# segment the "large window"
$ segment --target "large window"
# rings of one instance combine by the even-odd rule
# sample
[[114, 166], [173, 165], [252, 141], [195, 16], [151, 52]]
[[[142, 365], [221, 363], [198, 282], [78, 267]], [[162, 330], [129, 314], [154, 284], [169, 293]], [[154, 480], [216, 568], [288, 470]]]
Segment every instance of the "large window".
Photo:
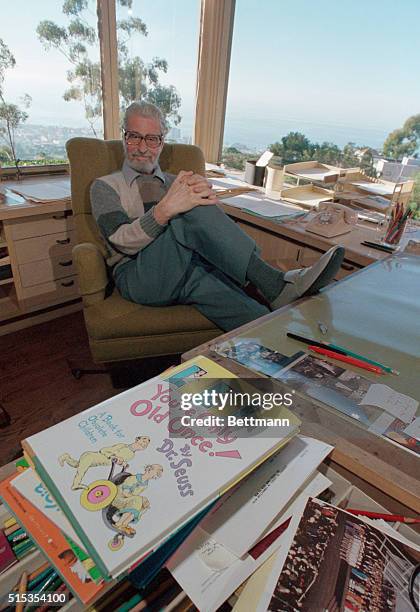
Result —
[[95, 0], [78, 1], [74, 0], [44, 0], [36, 5], [36, 10], [25, 0], [3, 3], [1, 11], [0, 41], [0, 166], [14, 166], [17, 158], [20, 165], [54, 163], [66, 161], [65, 142], [73, 136], [89, 136], [102, 137], [102, 108], [96, 6]]
[[[2, 7], [0, 34], [0, 165], [7, 166], [57, 163], [66, 161], [65, 142], [72, 136], [103, 137], [102, 104], [102, 92], [96, 0], [43, 0], [36, 11], [29, 11], [26, 0], [17, 0]], [[116, 0], [119, 86], [121, 110], [132, 101], [141, 97], [154, 102], [162, 108], [171, 127], [167, 140], [191, 143], [193, 133], [200, 0], [156, 0], [153, 4], [132, 0]], [[111, 47], [111, 53], [117, 50]]]
[[171, 126], [167, 139], [172, 141], [190, 143], [192, 138], [193, 129], [198, 43], [199, 18], [200, 0], [156, 0], [152, 3], [135, 1], [131, 3], [117, 1], [117, 36], [118, 40], [120, 105], [122, 109], [134, 100], [141, 98], [150, 100], [159, 106], [166, 116]]
[[[347, 166], [365, 164], [366, 170], [371, 171], [379, 152], [396, 159], [415, 154], [417, 146], [409, 143], [419, 141], [420, 125], [419, 115], [413, 125], [404, 125], [408, 118], [419, 113], [420, 87], [419, 73], [420, 39], [413, 34], [411, 25], [420, 21], [420, 4], [413, 0], [404, 0], [397, 5], [391, 0], [356, 0], [351, 3], [323, 0], [316, 2], [297, 0], [293, 2], [264, 0], [257, 6], [253, 0], [239, 0], [236, 6], [224, 141], [224, 157], [239, 168], [245, 158], [252, 157], [274, 143], [279, 143], [272, 149], [287, 162], [314, 158]], [[395, 129], [403, 129], [388, 141], [388, 135]]]

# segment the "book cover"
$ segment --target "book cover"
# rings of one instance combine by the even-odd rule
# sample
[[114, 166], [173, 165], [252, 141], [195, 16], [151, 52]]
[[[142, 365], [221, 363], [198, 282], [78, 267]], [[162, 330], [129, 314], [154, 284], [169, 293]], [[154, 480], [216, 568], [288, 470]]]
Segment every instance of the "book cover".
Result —
[[31, 503], [37, 510], [45, 515], [47, 519], [51, 521], [61, 530], [68, 541], [71, 548], [79, 560], [89, 566], [89, 574], [91, 578], [97, 582], [102, 579], [101, 574], [92, 561], [86, 561], [89, 557], [83, 549], [82, 543], [68, 520], [60, 508], [51, 494], [36, 474], [31, 468], [27, 468], [21, 473], [16, 476], [11, 482], [11, 486], [17, 489], [18, 493]]
[[86, 567], [78, 561], [61, 530], [33, 505], [23, 497], [17, 491], [10, 483], [16, 476], [15, 474], [0, 483], [0, 496], [19, 522], [55, 567], [71, 590], [84, 604], [88, 604], [101, 594], [105, 587], [105, 583], [98, 585], [91, 580]]
[[4, 532], [0, 528], [0, 574], [7, 569], [17, 561], [16, 556], [15, 556], [7, 538]]
[[[179, 400], [172, 394], [167, 379], [157, 377], [91, 408], [25, 440], [23, 446], [33, 462], [37, 472], [66, 515], [86, 549], [104, 576], [116, 577], [158, 546], [180, 527], [244, 475], [272, 454], [287, 438], [297, 432], [299, 420], [284, 408], [289, 425], [279, 437], [271, 438], [266, 435], [240, 438], [227, 427], [208, 427], [206, 436], [199, 435], [195, 427], [185, 425]], [[233, 374], [201, 356], [163, 374], [176, 380], [175, 387], [186, 389], [190, 380], [232, 378]]]

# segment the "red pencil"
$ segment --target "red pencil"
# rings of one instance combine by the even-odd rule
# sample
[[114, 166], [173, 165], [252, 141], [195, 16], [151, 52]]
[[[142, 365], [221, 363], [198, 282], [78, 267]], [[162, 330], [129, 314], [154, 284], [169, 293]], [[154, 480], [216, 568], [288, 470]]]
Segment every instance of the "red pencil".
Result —
[[420, 518], [416, 518], [406, 517], [402, 515], [376, 512], [354, 509], [347, 508], [346, 511], [352, 514], [357, 515], [366, 516], [370, 518], [378, 519], [382, 519], [389, 522], [399, 522], [409, 524], [420, 524]]
[[337, 360], [360, 368], [378, 374], [385, 374], [384, 370], [381, 368], [360, 360], [349, 356], [326, 349], [315, 346], [308, 346], [308, 349], [318, 354], [333, 358]]

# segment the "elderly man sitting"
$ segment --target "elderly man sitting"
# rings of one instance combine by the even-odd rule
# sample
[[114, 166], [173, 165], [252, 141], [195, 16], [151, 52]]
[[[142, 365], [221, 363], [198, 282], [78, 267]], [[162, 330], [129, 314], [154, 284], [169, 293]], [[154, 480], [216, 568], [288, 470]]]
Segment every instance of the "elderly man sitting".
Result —
[[284, 273], [266, 263], [259, 255], [254, 241], [246, 234], [217, 206], [218, 200], [206, 178], [183, 170], [176, 176], [162, 172], [159, 166], [159, 159], [167, 129], [162, 113], [155, 105], [144, 102], [134, 102], [126, 110], [124, 121], [124, 137], [125, 159], [122, 169], [95, 181], [91, 189], [92, 212], [109, 248], [108, 264], [111, 268], [115, 283], [124, 298], [143, 305], [158, 306], [177, 304], [191, 304], [223, 330], [228, 331], [253, 320], [269, 312], [268, 308], [246, 294], [242, 287], [251, 282], [274, 310], [300, 297], [314, 293], [329, 283], [340, 267], [345, 251], [340, 247], [334, 247], [322, 256], [312, 267]]

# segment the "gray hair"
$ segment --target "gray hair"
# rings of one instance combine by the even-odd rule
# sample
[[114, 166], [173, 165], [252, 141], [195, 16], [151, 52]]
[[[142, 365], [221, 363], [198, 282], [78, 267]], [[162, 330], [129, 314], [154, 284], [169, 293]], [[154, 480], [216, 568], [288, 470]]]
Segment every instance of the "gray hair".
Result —
[[155, 105], [151, 103], [144, 101], [135, 101], [128, 106], [125, 111], [123, 119], [123, 129], [126, 130], [129, 117], [135, 115], [143, 117], [152, 118], [159, 121], [162, 135], [166, 135], [168, 131], [168, 127], [165, 119], [160, 109]]

